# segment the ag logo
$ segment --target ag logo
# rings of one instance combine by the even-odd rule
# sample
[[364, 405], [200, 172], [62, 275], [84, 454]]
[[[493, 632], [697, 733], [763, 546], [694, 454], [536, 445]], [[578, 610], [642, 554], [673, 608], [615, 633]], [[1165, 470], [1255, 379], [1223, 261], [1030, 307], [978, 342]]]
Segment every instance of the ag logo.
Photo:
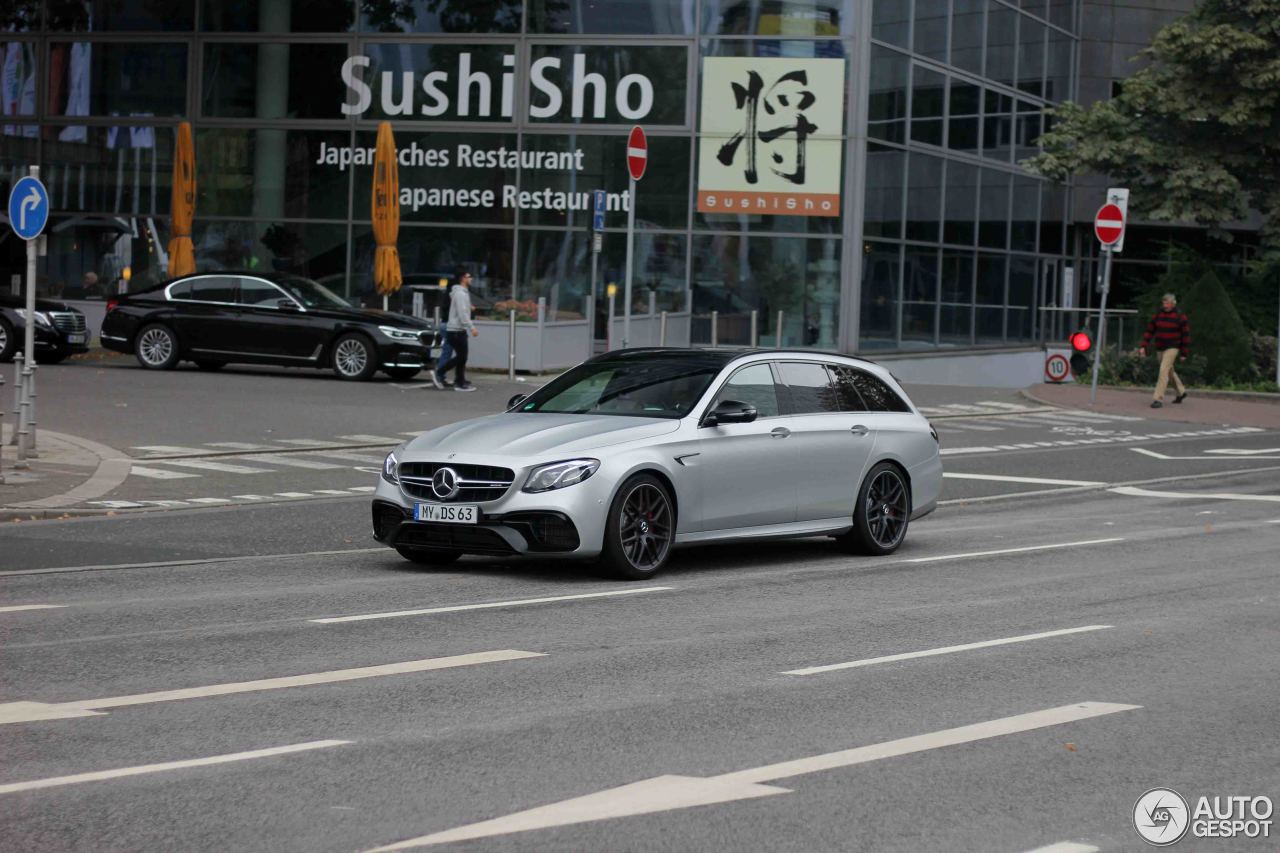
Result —
[[1190, 823], [1190, 814], [1186, 800], [1173, 789], [1155, 788], [1143, 794], [1135, 803], [1133, 817], [1135, 828], [1144, 841], [1156, 846], [1168, 846], [1180, 841], [1187, 831]]

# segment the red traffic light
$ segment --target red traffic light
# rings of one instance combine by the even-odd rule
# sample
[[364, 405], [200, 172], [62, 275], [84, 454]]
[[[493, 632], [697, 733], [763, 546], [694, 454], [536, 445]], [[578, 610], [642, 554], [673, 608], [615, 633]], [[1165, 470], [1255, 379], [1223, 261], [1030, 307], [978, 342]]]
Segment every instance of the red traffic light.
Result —
[[1092, 347], [1092, 341], [1089, 334], [1084, 331], [1080, 331], [1071, 335], [1070, 342], [1073, 349], [1077, 352], [1088, 352]]

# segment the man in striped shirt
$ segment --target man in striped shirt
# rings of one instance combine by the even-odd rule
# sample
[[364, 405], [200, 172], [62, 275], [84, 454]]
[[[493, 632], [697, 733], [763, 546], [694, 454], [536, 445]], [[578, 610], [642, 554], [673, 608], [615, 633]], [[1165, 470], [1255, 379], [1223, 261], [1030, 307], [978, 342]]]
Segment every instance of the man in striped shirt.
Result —
[[1171, 377], [1177, 392], [1172, 403], [1181, 404], [1187, 395], [1186, 388], [1174, 369], [1175, 360], [1187, 361], [1190, 342], [1189, 322], [1187, 316], [1176, 309], [1176, 296], [1167, 292], [1162, 298], [1162, 308], [1152, 317], [1145, 332], [1139, 354], [1145, 357], [1147, 348], [1153, 345], [1160, 355], [1159, 377], [1155, 389], [1151, 408], [1162, 408], [1164, 395]]

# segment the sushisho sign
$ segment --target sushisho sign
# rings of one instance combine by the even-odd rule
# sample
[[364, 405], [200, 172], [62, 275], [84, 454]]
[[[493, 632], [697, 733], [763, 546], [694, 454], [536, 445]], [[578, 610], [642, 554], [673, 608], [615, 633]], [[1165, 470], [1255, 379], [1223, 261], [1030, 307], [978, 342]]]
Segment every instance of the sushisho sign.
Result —
[[698, 212], [767, 215], [838, 216], [840, 212], [841, 172], [844, 119], [844, 59], [707, 57], [703, 61], [697, 208]]

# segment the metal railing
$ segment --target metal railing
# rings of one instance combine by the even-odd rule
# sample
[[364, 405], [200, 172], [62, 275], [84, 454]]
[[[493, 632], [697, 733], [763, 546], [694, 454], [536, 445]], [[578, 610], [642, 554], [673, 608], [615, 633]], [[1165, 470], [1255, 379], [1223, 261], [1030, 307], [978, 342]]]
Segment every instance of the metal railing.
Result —
[[1118, 351], [1124, 351], [1126, 339], [1135, 347], [1141, 339], [1141, 322], [1136, 309], [1107, 309], [1105, 328], [1098, 328], [1099, 308], [1077, 308], [1039, 307], [1042, 314], [1041, 328], [1044, 332], [1044, 343], [1049, 344], [1060, 343], [1067, 346], [1071, 334], [1082, 329], [1087, 329], [1094, 333], [1094, 344], [1100, 348], [1111, 346]]

